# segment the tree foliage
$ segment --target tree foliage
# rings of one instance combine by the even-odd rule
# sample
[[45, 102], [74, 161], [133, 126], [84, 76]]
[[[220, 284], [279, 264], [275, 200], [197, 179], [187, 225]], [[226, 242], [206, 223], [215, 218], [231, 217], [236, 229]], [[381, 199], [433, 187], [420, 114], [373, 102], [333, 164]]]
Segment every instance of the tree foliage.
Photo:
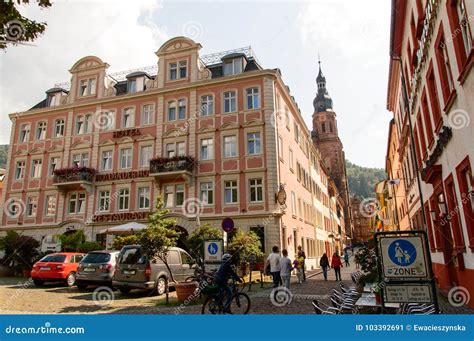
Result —
[[116, 236], [114, 240], [113, 241], [113, 249], [116, 250], [120, 250], [126, 245], [135, 245], [139, 244], [139, 238], [138, 234], [134, 234], [121, 236]]
[[[0, 2], [0, 22], [2, 26], [2, 30], [0, 33], [0, 49], [5, 50], [9, 44], [16, 44], [26, 42], [31, 42], [38, 38], [42, 34], [44, 33], [47, 24], [44, 22], [38, 22], [21, 15], [17, 8], [21, 5], [28, 5], [31, 0], [4, 0]], [[52, 4], [50, 0], [36, 0], [37, 5], [42, 9], [50, 7]]]
[[7, 159], [8, 155], [8, 145], [0, 145], [0, 168], [6, 168]]
[[40, 243], [34, 238], [27, 236], [23, 236], [10, 229], [4, 237], [0, 238], [0, 250], [5, 251], [5, 256], [1, 263], [8, 266], [12, 266], [18, 269], [30, 268], [39, 254], [39, 249]]
[[158, 260], [162, 261], [169, 271], [171, 280], [174, 282], [175, 280], [167, 259], [167, 254], [170, 248], [176, 246], [180, 233], [174, 229], [176, 222], [174, 219], [165, 218], [169, 211], [170, 210], [164, 209], [164, 204], [162, 198], [158, 196], [156, 203], [156, 211], [149, 216], [149, 220], [147, 228], [141, 231], [137, 234], [139, 243], [145, 256], [151, 261], [158, 259]]
[[80, 246], [81, 244], [85, 242], [85, 235], [83, 230], [78, 230], [71, 233], [61, 235], [58, 237], [61, 243], [62, 251], [67, 252], [79, 252]]
[[386, 178], [386, 175], [384, 169], [378, 168], [374, 168], [362, 167], [354, 164], [347, 160], [346, 161], [346, 170], [350, 193], [362, 198], [368, 198], [375, 197], [375, 193], [374, 188], [376, 183]]
[[229, 242], [227, 250], [232, 255], [234, 263], [240, 263], [244, 262], [248, 260], [249, 256], [255, 255], [256, 259], [263, 257], [263, 253], [261, 250], [261, 243], [259, 238], [256, 233], [252, 232], [253, 231], [246, 232], [239, 230], [234, 236], [230, 242]]
[[203, 256], [202, 253], [202, 244], [205, 240], [216, 239], [222, 239], [222, 232], [219, 228], [215, 227], [211, 224], [208, 223], [201, 226], [194, 230], [189, 237], [187, 243], [190, 251], [193, 257]]

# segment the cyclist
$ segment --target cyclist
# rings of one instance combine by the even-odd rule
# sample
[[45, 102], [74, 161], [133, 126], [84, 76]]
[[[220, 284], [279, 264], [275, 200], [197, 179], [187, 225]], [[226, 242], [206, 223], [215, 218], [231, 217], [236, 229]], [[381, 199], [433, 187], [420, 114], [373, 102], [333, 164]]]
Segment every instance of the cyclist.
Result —
[[237, 281], [241, 284], [243, 282], [240, 277], [236, 274], [231, 265], [232, 261], [232, 255], [227, 253], [223, 255], [221, 264], [215, 275], [215, 282], [219, 288], [219, 292], [225, 292], [227, 297], [224, 307], [224, 312], [229, 312], [230, 305], [232, 300], [232, 291], [228, 284], [228, 281], [230, 277]]

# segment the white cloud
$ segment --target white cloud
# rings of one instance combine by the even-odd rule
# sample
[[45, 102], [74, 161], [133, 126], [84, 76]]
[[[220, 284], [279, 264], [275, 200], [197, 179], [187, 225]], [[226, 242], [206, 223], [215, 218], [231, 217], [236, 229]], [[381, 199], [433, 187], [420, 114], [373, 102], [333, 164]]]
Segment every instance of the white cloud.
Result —
[[[35, 4], [21, 7], [22, 14], [48, 24], [44, 35], [33, 43], [36, 46], [11, 46], [0, 57], [0, 92], [2, 96], [0, 102], [0, 118], [4, 122], [8, 119], [7, 115], [12, 112], [27, 110], [45, 97], [45, 91], [57, 83], [68, 81], [70, 77], [69, 69], [79, 59], [88, 55], [96, 55], [110, 65], [109, 72], [125, 70], [155, 64], [157, 57], [153, 54], [168, 37], [166, 31], [151, 20], [153, 14], [160, 9], [160, 4], [152, 0], [132, 1], [118, 0], [113, 1], [55, 2], [49, 9], [39, 10]], [[0, 125], [0, 143], [9, 143], [10, 123]]]

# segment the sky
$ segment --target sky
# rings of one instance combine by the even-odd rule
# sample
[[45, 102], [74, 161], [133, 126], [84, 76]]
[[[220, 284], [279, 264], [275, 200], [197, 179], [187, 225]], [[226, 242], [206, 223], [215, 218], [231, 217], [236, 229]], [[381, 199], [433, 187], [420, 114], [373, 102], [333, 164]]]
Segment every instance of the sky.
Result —
[[57, 84], [70, 80], [69, 69], [79, 58], [94, 54], [110, 65], [109, 73], [157, 64], [155, 52], [167, 39], [184, 34], [202, 45], [201, 55], [243, 47], [251, 46], [263, 68], [279, 68], [299, 106], [308, 127], [312, 129], [313, 100], [315, 96], [319, 54], [328, 89], [333, 101], [338, 121], [339, 135], [343, 143], [347, 159], [356, 164], [369, 167], [384, 167], [389, 122], [393, 115], [386, 110], [386, 99], [389, 59], [390, 23], [390, 0], [242, 1], [197, 1], [115, 0], [58, 0], [48, 9], [40, 9], [34, 4], [19, 7], [23, 15], [48, 24], [44, 35], [29, 45], [10, 46], [0, 54], [0, 144], [8, 144], [11, 126], [8, 117], [9, 113], [27, 110], [45, 98], [45, 91]]

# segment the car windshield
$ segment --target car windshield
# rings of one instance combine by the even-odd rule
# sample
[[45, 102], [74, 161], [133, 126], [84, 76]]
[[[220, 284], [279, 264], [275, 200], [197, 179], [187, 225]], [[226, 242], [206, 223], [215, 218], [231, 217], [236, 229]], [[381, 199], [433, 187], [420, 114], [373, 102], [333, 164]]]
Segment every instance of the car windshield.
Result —
[[46, 256], [39, 261], [42, 262], [51, 262], [62, 263], [66, 260], [66, 256], [64, 255], [48, 255]]
[[106, 263], [110, 261], [111, 257], [109, 253], [88, 253], [82, 261], [84, 263]]
[[130, 248], [123, 248], [119, 255], [119, 263], [124, 264], [143, 264], [147, 261], [145, 256], [141, 254], [141, 252], [140, 248], [134, 247]]

